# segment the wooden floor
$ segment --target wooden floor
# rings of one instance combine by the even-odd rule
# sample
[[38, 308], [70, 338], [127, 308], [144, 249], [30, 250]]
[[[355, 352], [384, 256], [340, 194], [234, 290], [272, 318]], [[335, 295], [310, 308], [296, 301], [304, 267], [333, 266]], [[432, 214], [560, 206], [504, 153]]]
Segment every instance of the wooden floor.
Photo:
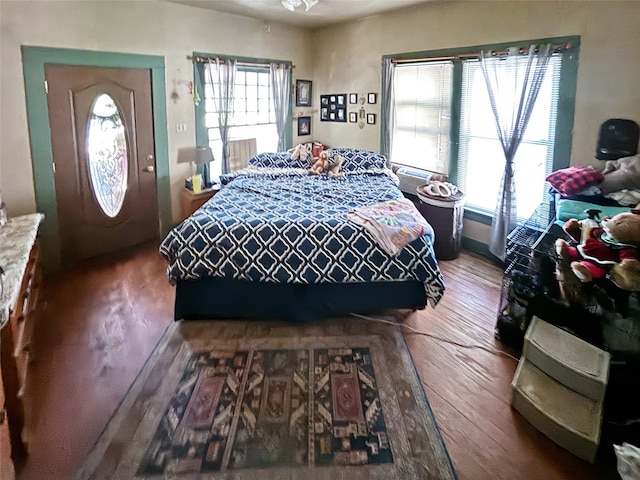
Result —
[[[32, 357], [27, 388], [27, 423], [30, 434], [30, 453], [24, 463], [17, 466], [19, 480], [69, 480], [82, 462], [172, 317], [174, 290], [165, 279], [163, 262], [154, 244], [109, 258], [85, 262], [69, 272], [45, 278], [43, 298], [32, 344]], [[464, 348], [426, 336], [411, 334], [407, 338], [431, 405], [460, 480], [503, 479], [597, 479], [618, 478], [613, 463], [590, 465], [560, 448], [532, 427], [510, 407], [510, 383], [517, 363], [512, 359], [492, 354], [477, 348]], [[492, 349], [502, 348], [493, 335], [501, 277], [500, 269], [479, 257], [464, 253], [455, 261], [440, 262], [448, 290], [439, 306], [415, 313], [405, 312], [407, 323], [424, 331], [462, 343], [479, 344]]]

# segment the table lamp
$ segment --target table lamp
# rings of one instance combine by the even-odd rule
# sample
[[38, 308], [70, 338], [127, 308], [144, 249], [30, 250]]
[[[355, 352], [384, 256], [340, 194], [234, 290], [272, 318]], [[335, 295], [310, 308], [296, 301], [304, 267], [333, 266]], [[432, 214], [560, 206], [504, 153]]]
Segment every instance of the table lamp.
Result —
[[187, 147], [179, 149], [177, 163], [189, 163], [193, 162], [196, 166], [196, 173], [202, 174], [205, 189], [211, 186], [209, 175], [209, 163], [215, 161], [212, 151], [210, 147]]

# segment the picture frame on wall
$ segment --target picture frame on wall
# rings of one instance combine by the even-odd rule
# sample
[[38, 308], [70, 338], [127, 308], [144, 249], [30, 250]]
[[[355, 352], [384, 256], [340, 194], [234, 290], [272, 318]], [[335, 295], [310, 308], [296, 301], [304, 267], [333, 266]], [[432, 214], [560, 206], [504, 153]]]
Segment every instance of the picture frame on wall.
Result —
[[358, 94], [356, 93], [350, 93], [349, 96], [349, 103], [352, 104], [357, 104], [358, 100]]
[[320, 121], [343, 122], [347, 122], [348, 115], [347, 108], [347, 102], [349, 99], [349, 94], [343, 93], [345, 94], [332, 94], [320, 95], [320, 101], [321, 105], [320, 112]]
[[376, 114], [370, 113], [366, 116], [367, 124], [375, 124], [376, 122]]
[[306, 80], [296, 80], [296, 106], [312, 106], [312, 81]]
[[349, 122], [354, 123], [358, 122], [357, 121], [357, 112], [349, 112]]
[[298, 133], [297, 131], [298, 136], [306, 136], [311, 134], [311, 117], [309, 116], [304, 116], [302, 117], [298, 117]]
[[367, 103], [372, 104], [376, 104], [377, 102], [377, 93], [368, 93], [367, 98]]

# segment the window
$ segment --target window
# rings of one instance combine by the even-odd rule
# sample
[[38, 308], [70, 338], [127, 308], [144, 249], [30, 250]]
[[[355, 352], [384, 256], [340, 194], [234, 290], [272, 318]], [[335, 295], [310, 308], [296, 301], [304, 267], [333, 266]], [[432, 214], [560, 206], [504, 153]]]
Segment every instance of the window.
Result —
[[[270, 81], [270, 73], [268, 68], [257, 68], [238, 65], [236, 73], [234, 96], [234, 109], [229, 136], [229, 140], [256, 139], [257, 152], [277, 151], [278, 139]], [[222, 143], [218, 127], [218, 119], [214, 102], [213, 91], [209, 76], [205, 72], [204, 77], [205, 84], [204, 93], [206, 138], [216, 160], [213, 164], [211, 170], [211, 178], [218, 178], [221, 173]]]
[[[463, 75], [461, 99], [461, 114], [458, 162], [458, 185], [465, 194], [467, 204], [484, 213], [493, 214], [496, 204], [496, 194], [499, 190], [505, 163], [504, 154], [497, 133], [484, 78], [478, 60], [468, 60], [463, 62]], [[545, 198], [545, 177], [552, 171], [557, 106], [560, 75], [561, 54], [556, 54], [550, 61], [528, 125], [514, 159], [514, 170], [516, 189], [517, 210], [520, 218], [528, 218]], [[522, 67], [526, 67], [527, 58], [522, 57]]]
[[437, 62], [399, 65], [395, 69], [394, 88], [396, 110], [395, 114], [396, 122], [390, 158], [397, 163], [441, 173], [448, 173], [451, 89], [453, 62]]
[[[494, 118], [479, 61], [470, 53], [482, 50], [499, 50], [511, 45], [493, 45], [446, 52], [424, 52], [419, 55], [423, 59], [412, 62], [409, 56], [397, 63], [394, 74], [395, 123], [390, 159], [394, 163], [446, 174], [465, 193], [467, 211], [475, 212], [485, 219], [492, 215], [495, 208], [504, 166], [504, 155], [496, 131]], [[529, 217], [540, 203], [547, 200], [545, 177], [552, 170], [568, 166], [570, 149], [573, 116], [576, 67], [577, 57], [578, 37], [558, 39], [537, 40], [515, 43], [524, 46], [543, 43], [572, 43], [570, 47], [552, 57], [529, 123], [514, 161], [518, 217], [523, 219]]]

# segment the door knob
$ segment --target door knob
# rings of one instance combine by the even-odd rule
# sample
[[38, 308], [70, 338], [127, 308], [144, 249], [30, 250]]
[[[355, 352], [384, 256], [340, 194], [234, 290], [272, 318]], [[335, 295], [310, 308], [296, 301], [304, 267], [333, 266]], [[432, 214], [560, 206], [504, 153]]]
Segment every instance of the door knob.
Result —
[[155, 169], [154, 166], [150, 165], [152, 166], [148, 166], [143, 169], [143, 171], [148, 172], [154, 172]]

